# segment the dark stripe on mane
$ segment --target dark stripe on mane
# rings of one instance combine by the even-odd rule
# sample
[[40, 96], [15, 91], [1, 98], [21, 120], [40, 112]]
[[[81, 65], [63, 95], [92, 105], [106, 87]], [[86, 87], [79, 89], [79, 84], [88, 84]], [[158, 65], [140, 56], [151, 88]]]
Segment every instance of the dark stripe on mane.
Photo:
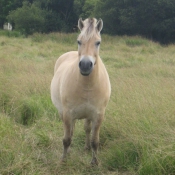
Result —
[[87, 41], [91, 38], [93, 37], [95, 37], [93, 36], [97, 34], [95, 29], [97, 20], [94, 18], [89, 18], [85, 20], [84, 23], [84, 31], [83, 29], [79, 36], [86, 40]]
[[86, 31], [87, 35], [91, 33], [93, 31], [94, 27], [94, 19], [93, 18], [89, 18], [88, 21], [87, 30]]

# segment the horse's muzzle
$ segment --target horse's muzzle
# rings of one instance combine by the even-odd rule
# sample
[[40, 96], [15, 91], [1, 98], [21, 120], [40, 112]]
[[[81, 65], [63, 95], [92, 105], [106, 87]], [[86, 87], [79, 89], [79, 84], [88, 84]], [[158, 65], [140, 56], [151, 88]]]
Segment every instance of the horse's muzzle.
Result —
[[85, 57], [81, 59], [79, 63], [80, 72], [83, 76], [87, 76], [92, 72], [94, 65], [93, 61], [90, 59], [88, 58], [90, 57]]

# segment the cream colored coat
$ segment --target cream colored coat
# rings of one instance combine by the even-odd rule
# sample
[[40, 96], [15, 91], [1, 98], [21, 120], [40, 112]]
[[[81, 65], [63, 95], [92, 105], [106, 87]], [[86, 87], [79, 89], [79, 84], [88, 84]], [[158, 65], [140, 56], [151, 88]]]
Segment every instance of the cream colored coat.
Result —
[[77, 119], [88, 118], [92, 120], [97, 115], [104, 112], [110, 96], [111, 91], [109, 79], [106, 69], [103, 63], [99, 57], [98, 59], [98, 63], [94, 66], [94, 70], [89, 76], [85, 76], [81, 75], [78, 66], [79, 62], [78, 53], [77, 51], [72, 51], [62, 55], [57, 61], [55, 67], [55, 71], [51, 86], [51, 97], [54, 104], [59, 112], [61, 117], [63, 117], [63, 112], [69, 113], [71, 120]]
[[[91, 164], [98, 164], [97, 155], [97, 151], [99, 140], [99, 134], [100, 126], [102, 122], [104, 117], [105, 109], [109, 100], [111, 92], [111, 88], [108, 74], [104, 65], [99, 55], [99, 46], [101, 39], [100, 34], [103, 24], [101, 19], [97, 22], [94, 18], [92, 19], [88, 19], [83, 22], [80, 18], [78, 25], [81, 31], [81, 32], [78, 38], [78, 42], [79, 46], [78, 51], [74, 51], [68, 52], [59, 57], [55, 65], [54, 71], [54, 75], [51, 84], [51, 98], [53, 103], [58, 110], [64, 124], [64, 135], [63, 140], [64, 150], [62, 158], [62, 161], [65, 161], [68, 149], [70, 145], [73, 133], [74, 125], [76, 119], [85, 119], [85, 129], [86, 135], [85, 148], [89, 150], [92, 146], [93, 154]], [[80, 62], [84, 60], [88, 60], [89, 68], [88, 76], [84, 76], [81, 71], [85, 68], [83, 66], [81, 69]], [[90, 133], [92, 129], [92, 136], [90, 140]]]

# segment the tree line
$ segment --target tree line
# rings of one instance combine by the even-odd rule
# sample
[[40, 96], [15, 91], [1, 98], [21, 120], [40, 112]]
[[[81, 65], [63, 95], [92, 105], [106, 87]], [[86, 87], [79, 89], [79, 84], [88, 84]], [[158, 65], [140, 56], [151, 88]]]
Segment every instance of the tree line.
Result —
[[76, 31], [77, 27], [77, 22], [78, 18], [82, 17], [84, 19], [90, 17], [102, 18], [105, 26], [102, 32], [113, 35], [139, 35], [159, 41], [163, 43], [175, 42], [175, 0], [0, 0], [0, 25], [3, 26], [4, 22], [10, 21], [15, 27], [15, 29], [20, 31], [26, 34], [31, 34], [35, 32], [42, 32], [46, 33], [58, 31], [67, 32], [71, 32]]

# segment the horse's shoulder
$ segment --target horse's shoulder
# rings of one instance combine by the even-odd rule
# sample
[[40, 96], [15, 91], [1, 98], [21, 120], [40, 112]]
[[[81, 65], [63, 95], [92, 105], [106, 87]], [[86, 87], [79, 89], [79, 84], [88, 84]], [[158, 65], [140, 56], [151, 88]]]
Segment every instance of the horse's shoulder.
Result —
[[78, 55], [78, 51], [70, 51], [68, 52], [67, 52], [63, 54], [59, 57], [59, 59], [62, 58], [67, 59], [73, 56], [77, 56]]
[[65, 62], [70, 62], [75, 59], [75, 57], [79, 56], [78, 55], [78, 52], [76, 51], [69, 51], [71, 52], [67, 52], [61, 55], [57, 60], [55, 65], [54, 72], [56, 72], [56, 71], [61, 64]]

